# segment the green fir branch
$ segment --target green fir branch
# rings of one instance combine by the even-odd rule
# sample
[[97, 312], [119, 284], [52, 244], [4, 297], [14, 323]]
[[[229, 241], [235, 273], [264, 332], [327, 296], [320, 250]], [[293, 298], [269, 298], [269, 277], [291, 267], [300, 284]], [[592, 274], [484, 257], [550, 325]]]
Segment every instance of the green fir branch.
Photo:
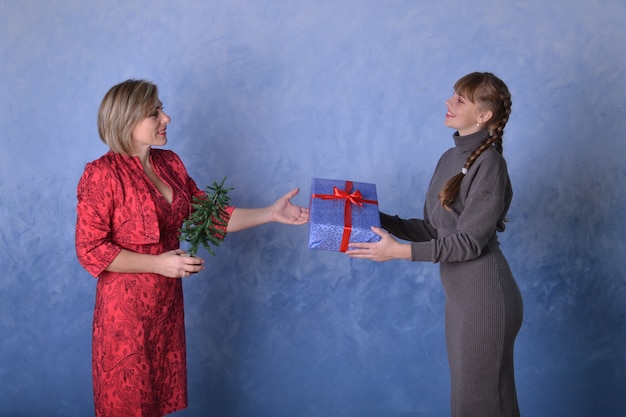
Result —
[[188, 217], [183, 221], [183, 225], [180, 230], [179, 240], [190, 243], [189, 254], [195, 256], [201, 244], [211, 255], [215, 256], [215, 253], [211, 245], [218, 247], [224, 239], [226, 234], [225, 229], [228, 222], [226, 209], [230, 200], [228, 193], [234, 188], [224, 188], [224, 183], [227, 177], [224, 177], [220, 184], [213, 182], [213, 186], [206, 186], [206, 197], [199, 198], [194, 196], [192, 203], [192, 211]]

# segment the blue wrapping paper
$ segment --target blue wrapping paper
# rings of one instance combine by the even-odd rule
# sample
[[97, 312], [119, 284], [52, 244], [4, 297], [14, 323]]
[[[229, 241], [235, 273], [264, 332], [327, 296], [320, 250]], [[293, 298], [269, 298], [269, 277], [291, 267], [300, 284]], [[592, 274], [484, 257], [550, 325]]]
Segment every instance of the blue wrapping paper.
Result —
[[[335, 187], [340, 190], [346, 191], [346, 181], [329, 179], [313, 178], [311, 185], [309, 248], [314, 249], [333, 251], [340, 251], [344, 230], [344, 218], [346, 199], [326, 199], [314, 196], [323, 195], [333, 196]], [[376, 242], [380, 240], [380, 236], [371, 231], [371, 226], [380, 227], [380, 218], [378, 204], [373, 204], [366, 202], [362, 202], [362, 206], [349, 202], [351, 213], [351, 226], [349, 242]], [[352, 181], [352, 189], [350, 193], [360, 192], [362, 199], [377, 201], [376, 188], [375, 184]]]

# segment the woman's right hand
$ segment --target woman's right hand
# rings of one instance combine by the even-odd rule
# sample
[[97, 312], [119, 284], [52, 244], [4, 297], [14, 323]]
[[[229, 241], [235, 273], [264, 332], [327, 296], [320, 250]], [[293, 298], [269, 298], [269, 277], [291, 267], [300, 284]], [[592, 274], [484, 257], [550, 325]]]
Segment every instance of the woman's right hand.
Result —
[[387, 261], [395, 259], [411, 259], [411, 246], [397, 241], [393, 236], [383, 229], [376, 227], [371, 227], [372, 231], [381, 237], [380, 241], [376, 242], [357, 242], [349, 244], [349, 250], [344, 253], [353, 258], [357, 258], [368, 259], [379, 262]]
[[180, 249], [173, 250], [157, 255], [141, 254], [124, 249], [123, 248], [113, 261], [107, 266], [106, 270], [111, 272], [132, 273], [153, 273], [162, 275], [169, 278], [184, 278], [196, 273], [204, 269], [204, 260], [198, 257], [189, 255], [188, 253]]
[[201, 271], [204, 269], [204, 260], [196, 256], [192, 256], [183, 250], [179, 249], [168, 251], [156, 256], [155, 261], [155, 273], [171, 278], [184, 278]]

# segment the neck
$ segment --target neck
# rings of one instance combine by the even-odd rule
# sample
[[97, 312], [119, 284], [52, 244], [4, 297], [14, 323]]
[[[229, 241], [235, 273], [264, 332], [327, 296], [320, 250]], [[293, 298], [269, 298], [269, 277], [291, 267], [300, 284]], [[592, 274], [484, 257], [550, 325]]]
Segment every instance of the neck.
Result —
[[145, 168], [150, 166], [150, 153], [151, 149], [149, 146], [139, 150], [134, 150], [131, 156], [136, 157], [138, 158], [144, 167]]
[[458, 130], [459, 136], [466, 136], [471, 135], [478, 132], [482, 130], [483, 129], [479, 126], [473, 126], [471, 127], [466, 129], [460, 130]]

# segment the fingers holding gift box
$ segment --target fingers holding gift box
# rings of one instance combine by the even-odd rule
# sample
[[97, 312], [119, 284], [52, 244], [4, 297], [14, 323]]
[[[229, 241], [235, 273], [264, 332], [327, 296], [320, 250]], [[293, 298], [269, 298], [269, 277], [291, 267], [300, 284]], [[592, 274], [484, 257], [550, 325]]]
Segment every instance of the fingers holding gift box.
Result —
[[380, 221], [376, 190], [375, 184], [353, 181], [313, 178], [311, 187], [309, 248], [315, 249], [344, 252], [348, 249], [348, 244], [358, 242], [376, 242], [380, 240], [380, 236], [371, 231], [371, 226], [380, 227]]

